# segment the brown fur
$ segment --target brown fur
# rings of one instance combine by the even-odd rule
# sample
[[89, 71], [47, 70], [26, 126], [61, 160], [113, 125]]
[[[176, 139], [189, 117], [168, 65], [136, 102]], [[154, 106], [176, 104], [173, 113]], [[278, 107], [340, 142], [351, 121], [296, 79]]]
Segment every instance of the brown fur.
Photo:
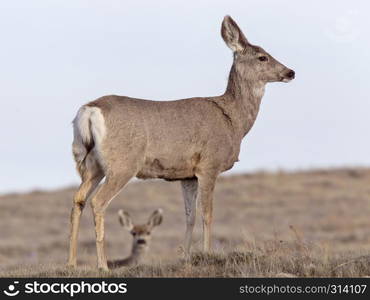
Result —
[[[224, 94], [216, 97], [201, 97], [172, 101], [153, 101], [113, 95], [100, 98], [85, 105], [88, 108], [98, 108], [104, 119], [105, 135], [102, 142], [89, 151], [75, 141], [75, 148], [86, 154], [86, 160], [96, 161], [100, 168], [92, 166], [83, 180], [88, 182], [95, 178], [106, 178], [105, 182], [98, 190], [92, 200], [97, 238], [98, 264], [100, 268], [107, 269], [104, 246], [104, 212], [109, 203], [131, 178], [135, 176], [139, 178], [160, 178], [168, 180], [180, 180], [184, 182], [183, 189], [186, 209], [194, 212], [187, 213], [186, 249], [189, 251], [196, 206], [192, 202], [200, 201], [203, 217], [204, 239], [204, 250], [210, 250], [213, 192], [216, 179], [219, 174], [231, 168], [238, 159], [241, 141], [251, 128], [256, 119], [266, 83], [276, 81], [287, 81], [294, 78], [294, 72], [284, 66], [261, 48], [250, 44], [234, 21], [227, 15], [223, 21], [221, 33], [226, 43], [234, 52], [234, 61], [230, 72], [228, 84]], [[78, 226], [81, 209], [74, 205], [72, 217], [70, 265], [76, 265], [76, 246]], [[259, 61], [260, 56], [267, 57], [266, 61]], [[76, 156], [76, 160], [79, 164], [81, 158]], [[92, 129], [90, 135], [94, 138]], [[89, 184], [89, 190], [94, 188]]]

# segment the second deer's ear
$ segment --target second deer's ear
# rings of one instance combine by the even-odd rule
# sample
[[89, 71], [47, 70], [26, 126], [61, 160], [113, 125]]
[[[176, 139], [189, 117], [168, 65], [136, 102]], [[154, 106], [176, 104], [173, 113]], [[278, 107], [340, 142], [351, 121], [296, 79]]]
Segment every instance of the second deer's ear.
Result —
[[246, 48], [249, 44], [246, 38], [234, 20], [229, 16], [225, 16], [223, 21], [222, 24], [221, 30], [221, 34], [225, 42], [229, 48], [235, 52], [242, 51]]
[[121, 208], [118, 212], [119, 219], [120, 223], [123, 227], [129, 231], [131, 231], [133, 228], [133, 226], [131, 218], [128, 212], [124, 211]]
[[157, 209], [157, 210], [153, 212], [148, 221], [148, 225], [152, 228], [161, 224], [163, 220], [163, 213], [162, 209]]

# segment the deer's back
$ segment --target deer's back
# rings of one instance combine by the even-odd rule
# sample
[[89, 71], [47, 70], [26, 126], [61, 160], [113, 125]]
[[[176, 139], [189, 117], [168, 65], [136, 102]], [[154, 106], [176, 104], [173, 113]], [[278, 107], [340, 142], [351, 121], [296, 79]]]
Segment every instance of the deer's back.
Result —
[[198, 167], [213, 164], [223, 170], [230, 168], [237, 157], [239, 149], [235, 149], [232, 130], [222, 114], [208, 98], [193, 98], [174, 101], [154, 101], [137, 99], [120, 96], [105, 96], [86, 105], [100, 108], [105, 120], [106, 136], [103, 142], [104, 153], [110, 158], [114, 157], [114, 161], [130, 160], [134, 159], [140, 161], [140, 170], [137, 176], [141, 178], [161, 178], [172, 180], [194, 177]]

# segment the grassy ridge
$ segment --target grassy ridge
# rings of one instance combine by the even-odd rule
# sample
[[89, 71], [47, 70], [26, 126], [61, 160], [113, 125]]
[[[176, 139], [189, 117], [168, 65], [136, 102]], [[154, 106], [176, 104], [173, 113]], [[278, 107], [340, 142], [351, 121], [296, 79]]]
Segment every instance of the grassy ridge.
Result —
[[106, 214], [106, 242], [108, 259], [116, 259], [126, 257], [130, 251], [131, 237], [118, 223], [117, 211], [120, 207], [128, 210], [136, 222], [145, 221], [153, 210], [161, 206], [164, 210], [164, 223], [154, 232], [150, 252], [143, 265], [137, 267], [116, 269], [106, 273], [99, 273], [95, 268], [95, 240], [91, 210], [88, 205], [82, 217], [79, 241], [79, 267], [75, 270], [65, 269], [68, 247], [69, 217], [74, 187], [50, 192], [36, 191], [25, 194], [10, 194], [0, 196], [0, 276], [30, 276], [143, 277], [237, 277], [243, 276], [302, 277], [312, 276], [357, 277], [370, 276], [370, 169], [338, 169], [288, 173], [260, 173], [223, 177], [218, 180], [214, 204], [213, 253], [205, 254], [201, 252], [201, 223], [198, 217], [194, 238], [194, 251], [190, 264], [182, 260], [182, 242], [185, 226], [185, 221], [179, 184], [159, 181], [133, 182], [111, 203]]

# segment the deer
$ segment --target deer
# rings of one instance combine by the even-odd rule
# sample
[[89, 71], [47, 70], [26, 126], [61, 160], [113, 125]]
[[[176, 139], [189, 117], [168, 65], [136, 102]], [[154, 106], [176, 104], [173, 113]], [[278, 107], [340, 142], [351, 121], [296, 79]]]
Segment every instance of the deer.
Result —
[[163, 220], [162, 209], [158, 209], [153, 212], [146, 224], [134, 225], [130, 215], [131, 214], [121, 209], [118, 211], [119, 221], [123, 228], [130, 232], [133, 237], [132, 242], [131, 254], [125, 259], [112, 261], [108, 261], [108, 267], [112, 268], [116, 268], [124, 266], [134, 266], [140, 264], [145, 256], [149, 249], [151, 238], [151, 233], [153, 229], [161, 224]]
[[[272, 82], [288, 82], [295, 78], [295, 72], [276, 60], [261, 47], [250, 43], [234, 20], [228, 15], [222, 20], [221, 35], [225, 43], [233, 51], [233, 60], [225, 92], [221, 95], [209, 97], [198, 97], [168, 101], [147, 100], [115, 95], [103, 96], [84, 105], [79, 109], [73, 123], [74, 135], [72, 150], [78, 172], [82, 181], [74, 196], [71, 214], [70, 244], [68, 266], [77, 267], [77, 243], [80, 218], [87, 200], [90, 195], [95, 227], [98, 270], [108, 270], [104, 241], [104, 224], [105, 212], [111, 201], [121, 191], [131, 178], [136, 177], [140, 179], [163, 179], [169, 181], [180, 181], [184, 201], [186, 225], [184, 244], [185, 257], [189, 256], [193, 231], [195, 223], [197, 202], [199, 203], [202, 216], [203, 230], [203, 251], [207, 252], [211, 250], [211, 229], [213, 218], [213, 202], [216, 179], [221, 173], [231, 169], [238, 158], [242, 140], [250, 130], [255, 122], [264, 93], [266, 84]], [[104, 182], [99, 185], [104, 177]]]

